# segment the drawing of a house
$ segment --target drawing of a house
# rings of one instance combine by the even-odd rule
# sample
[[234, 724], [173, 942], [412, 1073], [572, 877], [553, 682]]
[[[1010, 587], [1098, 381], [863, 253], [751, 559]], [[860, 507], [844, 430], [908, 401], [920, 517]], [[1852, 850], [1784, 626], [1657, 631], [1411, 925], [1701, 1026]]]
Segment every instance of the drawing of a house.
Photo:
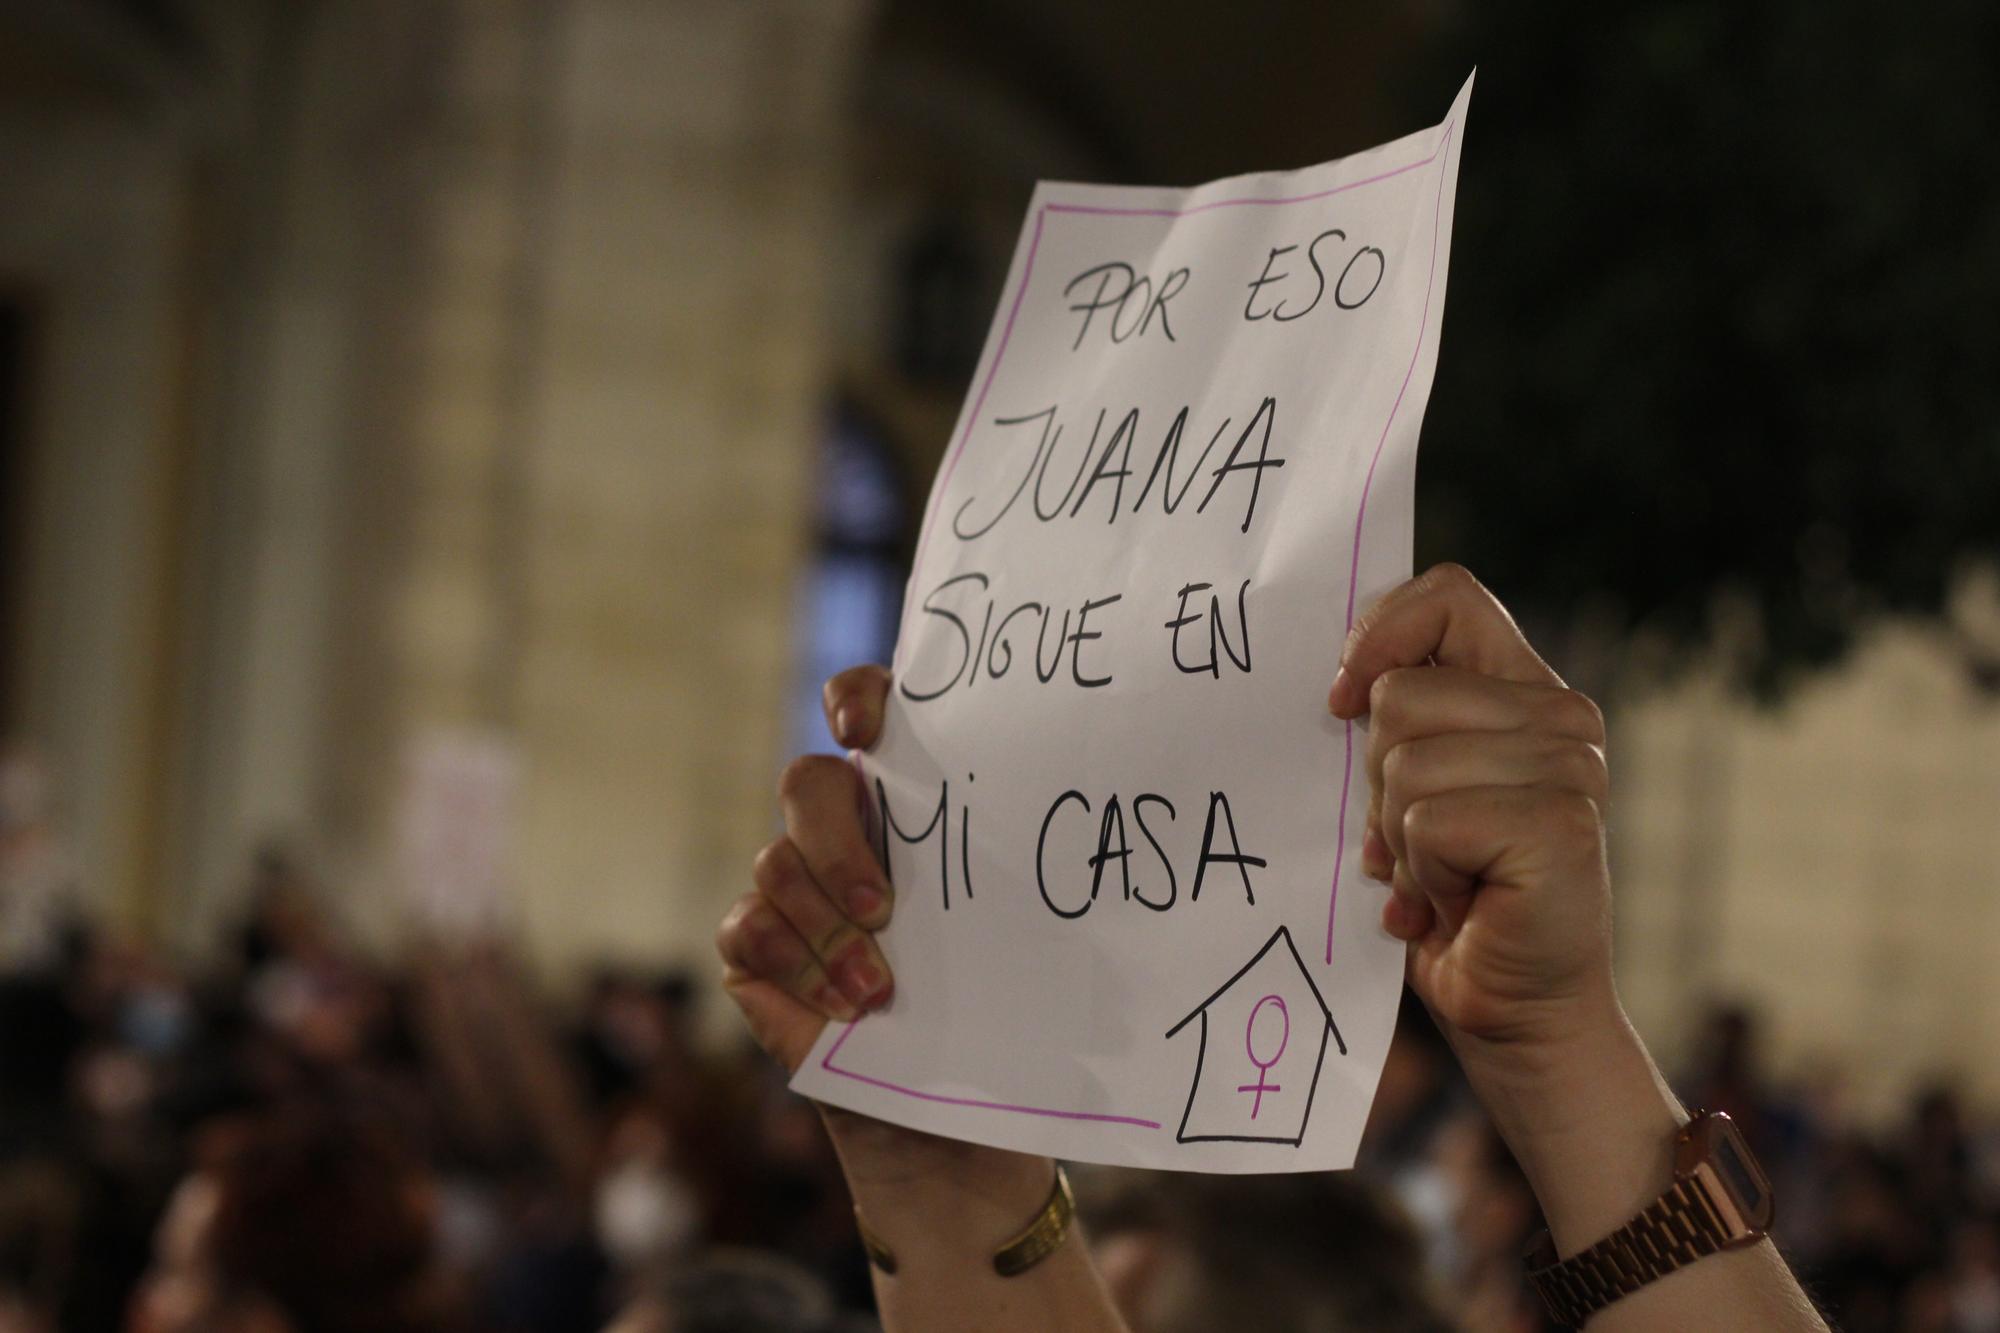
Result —
[[1170, 1041], [1197, 1027], [1200, 1039], [1191, 1041], [1193, 1072], [1187, 1104], [1176, 1136], [1179, 1143], [1232, 1141], [1296, 1146], [1302, 1141], [1329, 1039], [1344, 1056], [1347, 1049], [1331, 1013], [1291, 939], [1288, 929], [1281, 926], [1246, 964], [1164, 1034]]

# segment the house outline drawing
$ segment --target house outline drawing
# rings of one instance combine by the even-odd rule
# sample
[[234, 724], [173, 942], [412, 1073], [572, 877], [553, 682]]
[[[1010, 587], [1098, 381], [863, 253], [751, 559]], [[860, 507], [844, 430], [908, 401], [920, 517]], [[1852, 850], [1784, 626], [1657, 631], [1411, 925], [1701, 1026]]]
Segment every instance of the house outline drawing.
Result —
[[[1296, 1147], [1302, 1142], [1323, 1066], [1329, 1033], [1344, 1057], [1348, 1050], [1331, 1012], [1294, 943], [1288, 927], [1281, 925], [1247, 962], [1164, 1034], [1169, 1041], [1198, 1017], [1201, 1021], [1200, 1042], [1187, 1101], [1175, 1136], [1178, 1143], [1223, 1142], [1271, 1143]], [[1208, 1046], [1208, 1010], [1261, 963], [1281, 941], [1323, 1017], [1319, 1047], [1313, 1058], [1312, 1078], [1295, 1134], [1250, 1135], [1240, 1134], [1188, 1134], [1188, 1125], [1201, 1084]]]

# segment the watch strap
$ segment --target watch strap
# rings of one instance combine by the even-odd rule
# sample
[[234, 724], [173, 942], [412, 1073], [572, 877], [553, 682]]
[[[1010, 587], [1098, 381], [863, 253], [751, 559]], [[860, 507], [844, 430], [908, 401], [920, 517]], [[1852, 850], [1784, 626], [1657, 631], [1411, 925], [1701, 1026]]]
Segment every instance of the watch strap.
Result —
[[1730, 1245], [1719, 1211], [1698, 1177], [1690, 1176], [1677, 1179], [1668, 1191], [1627, 1224], [1569, 1259], [1557, 1261], [1545, 1232], [1537, 1255], [1531, 1257], [1529, 1276], [1555, 1321], [1577, 1329], [1596, 1311], [1691, 1262]]

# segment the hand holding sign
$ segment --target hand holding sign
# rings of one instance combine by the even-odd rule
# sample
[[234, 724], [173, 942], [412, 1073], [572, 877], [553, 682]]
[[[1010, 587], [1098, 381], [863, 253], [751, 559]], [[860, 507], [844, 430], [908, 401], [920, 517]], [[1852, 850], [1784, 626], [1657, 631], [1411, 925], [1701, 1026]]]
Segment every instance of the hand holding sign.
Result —
[[[755, 891], [739, 900], [721, 925], [716, 941], [726, 966], [724, 986], [743, 1009], [759, 1042], [790, 1071], [796, 1070], [830, 1016], [846, 1021], [888, 1002], [894, 985], [873, 934], [890, 920], [892, 905], [886, 878], [867, 840], [861, 814], [862, 789], [853, 768], [827, 755], [799, 757], [787, 767], [778, 786], [786, 832], [760, 852], [752, 869]], [[874, 742], [888, 679], [879, 668], [861, 667], [843, 674], [827, 684], [828, 724], [835, 734], [864, 745]]]
[[[854, 999], [832, 978], [856, 973], [850, 958], [874, 967], [881, 956], [872, 933], [888, 923], [894, 902], [873, 903], [841, 888], [880, 884], [881, 870], [867, 844], [854, 769], [820, 755], [790, 764], [780, 785], [787, 832], [764, 849], [755, 861], [753, 888], [730, 909], [717, 933], [726, 990], [742, 1011], [757, 1042], [789, 1072], [797, 1068], [830, 1020], [851, 1020], [860, 1009], [889, 1003], [894, 985], [884, 965], [878, 985], [854, 984]], [[1052, 1168], [1048, 1161], [924, 1133], [822, 1104], [853, 1195], [901, 1255], [949, 1271], [964, 1256], [937, 1252], [959, 1244], [978, 1262], [1047, 1195]], [[889, 686], [888, 672], [864, 665], [830, 679], [823, 700], [830, 731], [839, 744], [863, 750], [878, 740]]]
[[1609, 946], [1610, 903], [1600, 814], [1609, 794], [1602, 714], [1588, 698], [1568, 688], [1528, 645], [1504, 609], [1464, 568], [1442, 565], [1391, 593], [1356, 625], [1328, 700], [1338, 717], [1371, 716], [1367, 762], [1373, 796], [1364, 846], [1364, 868], [1394, 888], [1383, 914], [1384, 929], [1411, 943], [1410, 980], [1450, 1033], [1500, 1042], [1540, 1038], [1548, 1015], [1570, 1024], [1561, 1006], [1573, 999], [1608, 1007], [1612, 1001]]
[[[1667, 1176], [1666, 1146], [1681, 1114], [1622, 1015], [1610, 984], [1609, 896], [1601, 852], [1604, 781], [1601, 720], [1589, 700], [1566, 689], [1529, 649], [1501, 606], [1462, 569], [1444, 566], [1395, 590], [1356, 626], [1328, 700], [1332, 713], [1354, 717], [1371, 707], [1369, 872], [1395, 883], [1381, 923], [1407, 944], [1409, 972], [1533, 1184], [1561, 1251], [1573, 1253], [1649, 1200]], [[951, 1326], [977, 1307], [993, 1329], [1122, 1328], [1085, 1250], [1070, 1243], [1023, 1278], [996, 1278], [987, 1257], [1048, 1195], [1048, 1160], [931, 1135], [825, 1105], [821, 1106], [859, 1208], [902, 1261], [898, 1278], [877, 1288], [889, 1326]], [[794, 1069], [827, 1024], [853, 1007], [827, 980], [827, 964], [767, 893], [768, 871], [727, 917], [718, 936], [728, 987], [768, 1052]], [[1605, 1314], [1606, 1327], [1676, 1327], [1729, 1310], [1754, 1311], [1757, 1327], [1823, 1329], [1768, 1246], [1704, 1265]], [[815, 764], [792, 772], [836, 799], [788, 802], [788, 832], [759, 864], [802, 864], [817, 885], [847, 882], [857, 863], [808, 858], [798, 847], [849, 849], [864, 831], [850, 768]], [[1242, 1057], [1256, 1074], [1235, 1089], [1258, 1121], [1285, 1089], [1275, 1071], [1296, 1042], [1293, 1008], [1276, 989], [1256, 995], [1241, 1031]], [[880, 668], [859, 668], [829, 682], [826, 709], [836, 739], [861, 749], [876, 743], [890, 680]]]
[[[1355, 625], [1327, 703], [1337, 717], [1372, 713], [1367, 767], [1371, 793], [1368, 870], [1395, 888], [1381, 911], [1384, 929], [1409, 943], [1409, 977], [1463, 1058], [1507, 1085], [1548, 1062], [1547, 1048], [1620, 1022], [1610, 981], [1609, 901], [1599, 813], [1608, 795], [1601, 715], [1588, 698], [1566, 688], [1523, 639], [1503, 607], [1462, 568], [1444, 565], [1394, 590]], [[880, 869], [866, 842], [859, 782], [852, 766], [823, 756], [789, 766], [782, 790], [788, 832], [757, 858], [756, 888], [732, 909], [718, 936], [729, 988], [762, 1044], [789, 1069], [796, 1068], [831, 1017], [845, 1022], [894, 993], [885, 965], [875, 994], [851, 998], [835, 980], [847, 959], [879, 959], [871, 934], [889, 915], [838, 908], [855, 896], [834, 886], [874, 884]], [[1249, 1017], [1216, 1039], [1215, 1059], [1235, 1061], [1248, 1120], [1262, 1121], [1285, 1087], [1274, 1072], [1322, 1016], [1299, 1016], [1279, 988], [1241, 996]], [[861, 667], [830, 680], [824, 697], [830, 730], [839, 742], [866, 750], [878, 737], [891, 680], [880, 667]], [[934, 1138], [836, 1112], [851, 1164], [899, 1158]], [[1281, 948], [1254, 959], [1255, 975], [1284, 978], [1291, 969]], [[874, 1134], [871, 1148], [857, 1153], [850, 1142], [857, 1133]]]

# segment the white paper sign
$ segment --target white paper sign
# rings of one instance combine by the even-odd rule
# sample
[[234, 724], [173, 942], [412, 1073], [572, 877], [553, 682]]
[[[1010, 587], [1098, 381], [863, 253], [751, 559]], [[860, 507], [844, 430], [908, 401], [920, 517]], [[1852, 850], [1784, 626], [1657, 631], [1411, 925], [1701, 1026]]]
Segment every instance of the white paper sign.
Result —
[[972, 389], [932, 492], [909, 586], [884, 736], [860, 763], [898, 902], [882, 944], [898, 981], [893, 1005], [852, 1025], [831, 1024], [793, 1082], [807, 1096], [940, 1134], [1074, 1160], [1224, 1173], [1349, 1167], [1394, 1028], [1404, 952], [1377, 924], [1385, 889], [1359, 873], [1366, 800], [1365, 735], [1325, 709], [1342, 642], [1358, 609], [1410, 574], [1415, 450], [1437, 350], [1469, 81], [1440, 127], [1303, 172], [1243, 176], [1185, 191], [1044, 183], [1037, 188]]
[[500, 935], [509, 921], [508, 864], [522, 764], [517, 744], [498, 732], [436, 728], [418, 733], [406, 753], [398, 823], [398, 865], [404, 885], [423, 925], [441, 936], [461, 942]]

